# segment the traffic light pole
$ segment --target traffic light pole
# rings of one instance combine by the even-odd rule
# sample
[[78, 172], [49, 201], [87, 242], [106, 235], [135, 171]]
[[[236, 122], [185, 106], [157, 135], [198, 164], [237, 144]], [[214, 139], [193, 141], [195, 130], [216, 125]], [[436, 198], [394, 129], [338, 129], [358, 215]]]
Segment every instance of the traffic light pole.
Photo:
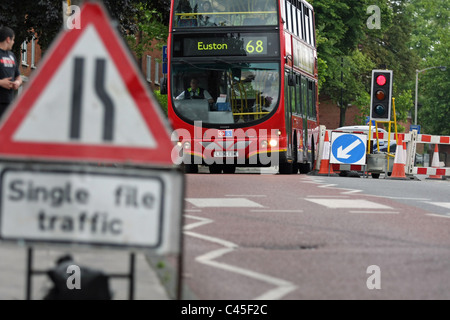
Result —
[[[392, 101], [392, 110], [394, 121], [383, 121], [375, 120], [375, 124], [377, 143], [377, 150], [379, 150], [378, 126], [378, 123], [386, 123], [389, 125], [388, 132], [388, 136], [387, 157], [387, 161], [386, 170], [385, 174], [388, 175], [388, 173], [390, 165], [390, 157], [395, 157], [395, 154], [393, 155], [390, 154], [391, 128], [392, 122], [394, 125], [396, 143], [398, 144], [398, 138], [397, 125], [395, 107], [395, 99], [393, 96]], [[367, 153], [371, 152], [370, 144], [372, 136], [371, 131], [372, 123], [370, 120], [369, 125], [369, 134], [368, 143], [369, 147]]]

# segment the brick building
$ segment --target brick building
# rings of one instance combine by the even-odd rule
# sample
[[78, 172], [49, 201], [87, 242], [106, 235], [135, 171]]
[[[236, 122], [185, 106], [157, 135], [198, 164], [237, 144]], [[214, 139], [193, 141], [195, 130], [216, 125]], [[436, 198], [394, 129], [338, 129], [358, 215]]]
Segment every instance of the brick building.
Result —
[[24, 86], [26, 86], [26, 82], [28, 82], [28, 79], [32, 73], [37, 67], [38, 64], [42, 57], [42, 51], [38, 43], [37, 39], [33, 39], [32, 41], [26, 42], [21, 43], [21, 52], [20, 57], [17, 57], [20, 63], [19, 69], [24, 81]]
[[[340, 117], [340, 109], [329, 97], [324, 95], [319, 95], [319, 116], [320, 124], [326, 126], [327, 129], [335, 129], [339, 127]], [[348, 106], [346, 113], [345, 120], [345, 126], [360, 125], [357, 121], [357, 117], [361, 114], [357, 106]]]
[[[37, 69], [43, 53], [36, 38], [31, 41], [22, 43], [20, 57], [16, 57], [20, 62], [19, 69], [24, 81], [24, 86], [18, 90], [23, 90], [23, 88], [27, 83], [31, 74]], [[162, 71], [162, 52], [154, 46], [155, 50], [145, 53], [139, 64], [140, 65], [142, 73], [148, 84], [151, 90], [159, 90], [160, 81], [163, 76]]]
[[152, 44], [153, 50], [145, 53], [142, 59], [141, 63], [142, 67], [142, 71], [146, 79], [152, 91], [159, 90], [161, 78], [163, 77], [162, 54], [161, 50], [156, 49], [156, 44], [155, 40]]

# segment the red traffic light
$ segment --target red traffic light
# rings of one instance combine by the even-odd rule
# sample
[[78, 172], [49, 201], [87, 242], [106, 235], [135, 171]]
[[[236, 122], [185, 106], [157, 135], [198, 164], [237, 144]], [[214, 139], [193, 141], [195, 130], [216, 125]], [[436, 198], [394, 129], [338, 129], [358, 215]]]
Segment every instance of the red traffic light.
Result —
[[379, 86], [382, 86], [386, 84], [386, 77], [383, 75], [379, 75], [378, 77], [377, 75], [376, 81]]
[[371, 93], [370, 116], [370, 120], [390, 120], [391, 114], [391, 102], [392, 94], [393, 74], [393, 70], [372, 70]]

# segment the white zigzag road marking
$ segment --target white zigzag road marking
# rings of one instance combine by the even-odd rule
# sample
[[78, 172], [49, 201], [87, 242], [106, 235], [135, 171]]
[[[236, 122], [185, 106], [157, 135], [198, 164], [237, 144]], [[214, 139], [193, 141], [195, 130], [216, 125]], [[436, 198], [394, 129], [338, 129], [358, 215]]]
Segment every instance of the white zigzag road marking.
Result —
[[[362, 192], [362, 190], [357, 189], [343, 188], [337, 187], [336, 188], [337, 184], [324, 184], [317, 187], [320, 188], [328, 188], [330, 189], [343, 190], [339, 193], [344, 194], [352, 194]], [[318, 181], [320, 183], [324, 183], [319, 181]]]
[[184, 230], [189, 230], [198, 227], [202, 225], [208, 224], [212, 222], [213, 222], [213, 220], [200, 217], [188, 215], [185, 215], [185, 217], [193, 219], [200, 220], [199, 222], [192, 223], [183, 227]]
[[[216, 261], [214, 260], [227, 254], [240, 247], [237, 244], [215, 237], [208, 236], [189, 231], [184, 231], [184, 234], [193, 237], [221, 245], [225, 248], [217, 249], [196, 257], [196, 261], [209, 266], [235, 273], [271, 284], [277, 286], [276, 288], [270, 290], [253, 299], [256, 300], [275, 300], [280, 299], [284, 296], [297, 288], [297, 286], [288, 281], [257, 272], [247, 269]], [[215, 221], [205, 218], [188, 215], [184, 216], [192, 219], [201, 220], [197, 222], [184, 226], [184, 230], [189, 230]]]

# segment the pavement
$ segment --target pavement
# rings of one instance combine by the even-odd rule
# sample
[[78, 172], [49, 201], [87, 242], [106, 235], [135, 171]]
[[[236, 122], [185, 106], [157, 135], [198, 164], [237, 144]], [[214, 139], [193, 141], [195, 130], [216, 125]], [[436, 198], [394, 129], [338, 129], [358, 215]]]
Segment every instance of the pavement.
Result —
[[[43, 247], [33, 249], [33, 270], [48, 270], [53, 268], [57, 259], [63, 255], [70, 254], [77, 265], [101, 270], [108, 274], [125, 274], [129, 273], [130, 252], [105, 249], [82, 249]], [[135, 269], [134, 300], [170, 300], [173, 296], [169, 287], [162, 284], [169, 279], [176, 278], [172, 271], [165, 267], [166, 263], [163, 258], [151, 257], [142, 253], [135, 253]], [[0, 243], [0, 290], [0, 300], [26, 300], [27, 247], [8, 243]], [[32, 277], [32, 283], [31, 300], [41, 300], [52, 286], [50, 278], [45, 274], [37, 274]], [[113, 296], [113, 300], [129, 300], [129, 280], [125, 278], [109, 278], [109, 286]], [[164, 279], [159, 274], [165, 274]]]

